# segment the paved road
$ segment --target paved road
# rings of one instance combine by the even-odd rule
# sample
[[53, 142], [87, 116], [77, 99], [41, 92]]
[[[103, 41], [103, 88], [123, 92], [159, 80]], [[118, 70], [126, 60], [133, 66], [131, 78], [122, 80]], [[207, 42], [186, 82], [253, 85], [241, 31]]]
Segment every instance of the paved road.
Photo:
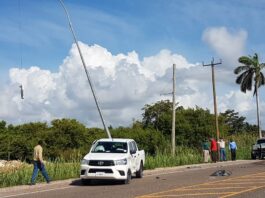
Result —
[[[158, 169], [150, 171], [145, 171], [145, 176], [141, 179], [133, 179], [129, 185], [125, 185], [115, 182], [95, 182], [87, 186], [83, 186], [78, 179], [69, 180], [54, 182], [50, 184], [38, 184], [34, 186], [23, 186], [0, 189], [0, 198], [9, 198], [13, 197], [22, 198], [82, 198], [86, 197], [97, 198], [126, 198], [135, 197], [139, 198], [162, 197], [212, 197], [240, 197], [245, 198], [250, 197], [257, 198], [261, 198], [265, 197], [265, 160], [259, 161], [246, 161], [224, 162], [209, 164], [204, 164], [163, 169]], [[211, 176], [211, 174], [219, 170], [224, 170], [228, 173], [232, 174], [229, 176]]]

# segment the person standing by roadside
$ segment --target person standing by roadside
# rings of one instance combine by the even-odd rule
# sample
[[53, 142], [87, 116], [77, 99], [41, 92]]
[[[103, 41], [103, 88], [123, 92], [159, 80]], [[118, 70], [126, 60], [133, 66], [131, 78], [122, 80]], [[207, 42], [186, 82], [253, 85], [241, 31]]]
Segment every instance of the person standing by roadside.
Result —
[[217, 147], [217, 143], [215, 139], [213, 138], [211, 138], [211, 150], [210, 148], [211, 154], [212, 162], [215, 162], [216, 164], [217, 160], [217, 152], [218, 148]]
[[204, 140], [202, 147], [203, 145], [203, 152], [204, 162], [207, 163], [210, 161], [210, 154], [209, 149], [210, 151], [209, 144], [209, 143], [207, 139], [205, 139], [205, 142]]
[[220, 142], [219, 140], [218, 142], [220, 149], [220, 161], [226, 161], [226, 155], [225, 146], [225, 142], [223, 138], [220, 138]]
[[37, 145], [34, 147], [33, 160], [33, 164], [34, 166], [32, 175], [31, 180], [31, 185], [35, 185], [35, 180], [38, 174], [39, 169], [40, 170], [47, 183], [50, 183], [50, 179], [46, 170], [45, 167], [43, 159], [43, 150], [42, 146], [43, 142], [42, 140], [39, 140]]
[[232, 161], [235, 161], [236, 159], [236, 154], [237, 146], [234, 140], [231, 139], [229, 145], [229, 149], [231, 152], [231, 157]]

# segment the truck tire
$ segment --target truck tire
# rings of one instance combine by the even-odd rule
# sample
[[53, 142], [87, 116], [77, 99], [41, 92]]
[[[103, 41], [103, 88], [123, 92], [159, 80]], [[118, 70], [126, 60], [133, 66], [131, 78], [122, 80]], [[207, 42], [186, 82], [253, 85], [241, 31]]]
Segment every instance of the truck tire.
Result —
[[136, 178], [142, 178], [143, 176], [143, 163], [141, 160], [140, 166], [138, 171], [136, 171]]
[[257, 157], [255, 156], [257, 155], [251, 154], [251, 159], [256, 160]]
[[131, 172], [129, 169], [127, 173], [127, 177], [124, 181], [123, 179], [123, 184], [129, 184], [131, 180], [132, 177]]

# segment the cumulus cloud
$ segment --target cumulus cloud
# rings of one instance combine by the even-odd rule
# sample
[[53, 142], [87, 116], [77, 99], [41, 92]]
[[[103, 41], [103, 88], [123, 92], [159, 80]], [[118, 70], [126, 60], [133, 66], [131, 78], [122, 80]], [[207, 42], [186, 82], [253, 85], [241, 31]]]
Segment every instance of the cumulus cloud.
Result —
[[[211, 27], [206, 29], [203, 33], [202, 38], [216, 53], [223, 60], [223, 64], [219, 67], [215, 67], [217, 90], [217, 100], [219, 112], [223, 112], [228, 109], [233, 109], [238, 112], [243, 116], [247, 117], [248, 122], [256, 124], [256, 106], [255, 99], [252, 92], [242, 93], [239, 87], [235, 82], [236, 77], [233, 72], [234, 68], [238, 65], [238, 58], [243, 55], [245, 55], [245, 45], [248, 35], [246, 31], [241, 29], [239, 30], [228, 29], [225, 27]], [[261, 123], [264, 127], [265, 124], [262, 121], [264, 116], [264, 112], [261, 112]], [[264, 106], [264, 102], [260, 101], [260, 106]], [[261, 94], [261, 96], [265, 94]]]
[[[124, 54], [113, 55], [107, 49], [97, 45], [89, 46], [81, 42], [80, 45], [101, 107], [107, 123], [115, 126], [120, 125], [127, 125], [131, 123], [132, 119], [138, 119], [141, 115], [141, 109], [145, 104], [154, 102], [165, 98], [169, 98], [159, 95], [167, 92], [171, 92], [172, 84], [172, 66], [174, 62], [177, 66], [179, 80], [191, 68], [197, 65], [189, 63], [183, 56], [173, 53], [168, 50], [161, 50], [158, 54], [145, 58], [141, 61], [135, 51]], [[78, 119], [90, 126], [101, 126], [99, 117], [91, 91], [76, 47], [74, 44], [69, 52], [69, 54], [58, 68], [58, 72], [53, 72], [44, 70], [37, 66], [32, 66], [27, 69], [12, 68], [9, 73], [10, 83], [3, 88], [4, 94], [0, 96], [1, 105], [4, 105], [0, 114], [1, 118], [14, 123], [18, 123], [30, 121], [49, 121], [55, 118], [70, 117]], [[197, 91], [186, 83], [176, 85], [180, 94], [188, 95]], [[25, 99], [20, 100], [19, 87], [21, 83], [24, 89]]]
[[[176, 86], [176, 92], [178, 104], [186, 107], [193, 107], [198, 106], [212, 110], [212, 92], [210, 72], [198, 64], [189, 63], [185, 57], [167, 50], [162, 50], [157, 54], [140, 60], [137, 52], [133, 51], [126, 54], [120, 54], [114, 55], [105, 48], [98, 45], [90, 46], [80, 42], [86, 63], [107, 125], [120, 126], [127, 126], [132, 123], [132, 119], [141, 119], [141, 109], [146, 104], [150, 104], [163, 99], [171, 99], [171, 95], [160, 95], [172, 91], [172, 64], [175, 63], [177, 67], [176, 76], [177, 81]], [[37, 66], [32, 66], [27, 69], [12, 68], [9, 73], [10, 83], [0, 88], [2, 93], [0, 96], [0, 118], [14, 124], [32, 121], [50, 121], [56, 118], [76, 118], [85, 124], [89, 127], [95, 126], [102, 127], [98, 113], [95, 104], [76, 46], [74, 44], [69, 52], [68, 56], [64, 59], [57, 72], [52, 72], [48, 70], [44, 70]], [[220, 109], [230, 108], [233, 100], [235, 105], [238, 104], [238, 110], [247, 112], [252, 106], [248, 100], [250, 96], [243, 97], [237, 92], [230, 92], [226, 91], [224, 97], [219, 97], [220, 105]], [[23, 84], [25, 99], [20, 100], [19, 85]]]
[[216, 52], [218, 56], [223, 59], [229, 64], [235, 64], [237, 61], [238, 57], [243, 55], [244, 51], [245, 44], [247, 37], [247, 32], [244, 30], [239, 30], [237, 31], [233, 30], [229, 30], [225, 27], [210, 27], [212, 28], [207, 28], [203, 33], [202, 39]]
[[[255, 98], [251, 92], [243, 93], [239, 90], [230, 90], [224, 95], [219, 97], [219, 107], [220, 111], [224, 112], [227, 109], [233, 109], [238, 112], [240, 112], [240, 116], [241, 115], [246, 117], [248, 122], [255, 124], [257, 123], [257, 112]], [[264, 118], [264, 114], [262, 110], [263, 108], [264, 110], [265, 105], [263, 101], [260, 101], [259, 106], [261, 113], [261, 123], [264, 128], [265, 123], [263, 122]]]

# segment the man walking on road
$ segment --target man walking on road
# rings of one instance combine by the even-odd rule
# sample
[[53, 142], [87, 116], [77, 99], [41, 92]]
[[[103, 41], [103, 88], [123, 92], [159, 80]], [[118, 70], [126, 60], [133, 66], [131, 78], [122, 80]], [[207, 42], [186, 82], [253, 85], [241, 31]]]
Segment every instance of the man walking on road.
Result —
[[38, 143], [38, 145], [34, 147], [33, 160], [34, 167], [33, 170], [31, 181], [31, 185], [33, 185], [35, 184], [35, 180], [38, 174], [39, 169], [40, 170], [47, 183], [50, 183], [50, 179], [45, 168], [44, 162], [43, 161], [43, 157], [42, 152], [43, 154], [43, 150], [42, 146], [43, 142], [41, 139]]
[[229, 145], [229, 149], [231, 152], [231, 157], [232, 161], [235, 161], [236, 159], [236, 154], [237, 146], [234, 140], [231, 139]]

